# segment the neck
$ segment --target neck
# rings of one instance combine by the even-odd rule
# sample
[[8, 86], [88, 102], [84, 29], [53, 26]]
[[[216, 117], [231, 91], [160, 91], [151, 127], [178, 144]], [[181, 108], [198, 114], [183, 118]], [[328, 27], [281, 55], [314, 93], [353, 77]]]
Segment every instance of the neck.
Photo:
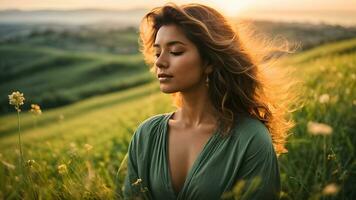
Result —
[[182, 103], [182, 107], [178, 111], [178, 115], [177, 119], [183, 123], [187, 127], [198, 127], [207, 124], [217, 124], [216, 112], [209, 98], [208, 93], [208, 89], [204, 84], [201, 88], [191, 91], [187, 91], [181, 92]]

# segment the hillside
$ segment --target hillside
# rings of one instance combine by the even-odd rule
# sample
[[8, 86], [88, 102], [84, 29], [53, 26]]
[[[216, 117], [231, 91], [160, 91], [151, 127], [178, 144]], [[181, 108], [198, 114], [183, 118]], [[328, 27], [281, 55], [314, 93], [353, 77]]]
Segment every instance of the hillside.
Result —
[[[0, 197], [10, 197], [15, 198], [22, 194], [27, 200], [34, 190], [37, 196], [47, 199], [64, 198], [79, 198], [112, 199], [113, 195], [115, 174], [126, 152], [128, 143], [138, 124], [148, 117], [160, 113], [168, 112], [174, 109], [171, 104], [169, 95], [160, 94], [157, 81], [130, 89], [90, 98], [61, 108], [53, 109], [48, 111], [44, 109], [42, 115], [35, 118], [24, 110], [21, 114], [21, 122], [25, 159], [32, 159], [36, 162], [31, 169], [32, 179], [34, 183], [26, 187], [19, 185], [15, 180], [19, 173], [17, 169], [18, 154], [13, 152], [17, 147], [17, 119], [15, 114], [8, 115], [0, 118]], [[287, 145], [289, 152], [279, 158], [281, 171], [282, 187], [281, 199], [354, 199], [356, 195], [353, 187], [355, 183], [355, 150], [356, 138], [354, 134], [356, 117], [355, 111], [356, 101], [356, 39], [352, 39], [329, 44], [306, 51], [281, 60], [280, 65], [297, 69], [295, 74], [303, 83], [303, 98], [305, 102], [304, 107], [294, 113], [293, 117], [296, 123]], [[315, 122], [322, 123], [332, 128], [332, 133], [328, 135], [312, 135], [308, 127], [309, 122]], [[330, 184], [336, 185], [338, 189], [335, 195], [326, 197], [323, 191]], [[69, 168], [64, 176], [58, 173], [58, 167], [64, 164]], [[32, 101], [26, 101], [27, 106]]]
[[140, 54], [120, 55], [62, 50], [44, 47], [36, 47], [25, 45], [10, 45], [8, 46], [0, 46], [0, 72], [0, 95], [4, 97], [0, 99], [0, 113], [7, 113], [11, 107], [6, 105], [7, 99], [3, 98], [13, 90], [19, 90], [27, 94], [27, 100], [42, 105], [45, 109], [66, 105], [88, 97], [121, 90], [146, 83], [152, 80], [152, 76], [149, 72]]

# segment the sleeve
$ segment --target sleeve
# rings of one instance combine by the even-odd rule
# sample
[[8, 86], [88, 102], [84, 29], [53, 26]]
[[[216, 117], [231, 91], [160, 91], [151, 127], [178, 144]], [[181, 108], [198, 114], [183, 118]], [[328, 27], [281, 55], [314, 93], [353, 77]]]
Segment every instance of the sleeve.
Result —
[[[121, 184], [117, 184], [116, 191], [116, 197], [121, 200], [122, 199], [152, 199], [152, 195], [150, 193], [148, 189], [147, 176], [147, 170], [146, 166], [150, 155], [148, 155], [150, 146], [150, 134], [152, 131], [152, 127], [154, 127], [159, 119], [161, 115], [157, 115], [147, 119], [140, 124], [137, 128], [133, 135], [129, 144], [127, 153], [125, 163], [121, 163], [124, 165], [125, 171], [123, 180]], [[122, 185], [122, 187], [119, 186]]]
[[134, 195], [139, 193], [138, 187], [135, 187], [135, 183], [139, 180], [138, 170], [137, 157], [136, 153], [137, 151], [137, 135], [138, 135], [140, 131], [139, 127], [135, 132], [131, 140], [128, 148], [126, 164], [127, 166], [127, 172], [124, 181], [123, 189], [123, 193], [124, 199], [129, 199], [133, 197]]
[[245, 155], [243, 160], [243, 164], [241, 167], [240, 172], [236, 180], [234, 188], [234, 192], [239, 189], [242, 191], [237, 191], [241, 198], [238, 199], [258, 200], [261, 199], [268, 200], [272, 200], [279, 199], [280, 187], [280, 175], [277, 156], [274, 150], [272, 140], [269, 133], [268, 129], [263, 125], [254, 127], [256, 131], [257, 130], [247, 143]]
[[122, 196], [124, 196], [119, 199], [129, 200], [127, 199], [151, 199], [151, 195], [147, 187], [147, 176], [145, 176], [146, 171], [142, 171], [142, 167], [145, 166], [145, 162], [147, 156], [146, 153], [148, 152], [147, 148], [149, 147], [147, 143], [150, 131], [152, 126], [154, 117], [153, 117], [146, 120], [140, 124], [134, 133], [128, 147], [127, 155], [126, 160], [126, 168], [127, 168], [122, 189]]

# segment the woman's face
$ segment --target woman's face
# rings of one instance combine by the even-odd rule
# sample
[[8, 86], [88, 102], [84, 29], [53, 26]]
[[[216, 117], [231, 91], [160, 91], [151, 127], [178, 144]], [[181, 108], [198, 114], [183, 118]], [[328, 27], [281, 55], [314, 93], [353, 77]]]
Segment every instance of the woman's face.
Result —
[[[156, 35], [154, 47], [156, 56], [155, 65], [156, 76], [160, 83], [160, 88], [162, 92], [167, 93], [182, 92], [191, 91], [205, 86], [206, 73], [209, 69], [204, 70], [203, 62], [201, 58], [198, 50], [194, 43], [187, 39], [182, 30], [176, 25], [163, 25], [158, 31]], [[170, 77], [161, 77], [162, 74], [166, 74]]]

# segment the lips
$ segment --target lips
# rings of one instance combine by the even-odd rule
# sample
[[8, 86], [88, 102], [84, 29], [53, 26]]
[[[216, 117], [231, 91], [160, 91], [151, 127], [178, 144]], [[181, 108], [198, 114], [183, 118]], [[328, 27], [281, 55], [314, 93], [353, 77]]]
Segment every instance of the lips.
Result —
[[159, 81], [161, 82], [159, 83], [165, 83], [170, 81], [173, 76], [169, 75], [170, 74], [161, 73], [159, 75], [158, 73], [158, 77], [157, 75]]
[[173, 77], [173, 76], [163, 73], [159, 74], [158, 73], [158, 78], [169, 78]]

